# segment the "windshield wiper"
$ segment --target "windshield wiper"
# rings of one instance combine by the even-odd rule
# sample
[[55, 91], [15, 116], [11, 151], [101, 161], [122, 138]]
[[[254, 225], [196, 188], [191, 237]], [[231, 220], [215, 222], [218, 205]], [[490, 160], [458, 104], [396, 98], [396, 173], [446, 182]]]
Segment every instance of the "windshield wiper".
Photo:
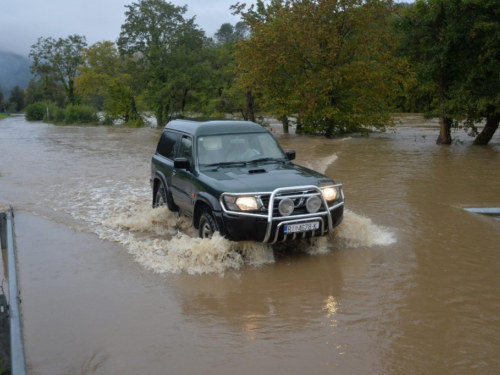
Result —
[[281, 162], [285, 162], [284, 160], [276, 158], [268, 157], [266, 157], [264, 158], [255, 159], [248, 162], [252, 163], [255, 162], [274, 161]]
[[210, 164], [203, 165], [206, 167], [210, 167], [215, 166], [219, 167], [220, 166], [226, 166], [230, 165], [239, 164], [246, 165], [246, 162], [239, 162], [236, 161], [232, 162], [222, 162]]

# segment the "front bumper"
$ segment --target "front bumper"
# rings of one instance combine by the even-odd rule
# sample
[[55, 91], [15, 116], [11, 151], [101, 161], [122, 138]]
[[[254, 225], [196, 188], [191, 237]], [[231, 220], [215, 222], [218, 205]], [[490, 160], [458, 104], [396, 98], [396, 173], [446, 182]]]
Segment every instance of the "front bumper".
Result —
[[[272, 244], [291, 239], [323, 236], [332, 231], [337, 226], [342, 222], [344, 207], [344, 196], [341, 184], [337, 184], [330, 187], [339, 187], [341, 194], [340, 199], [335, 201], [330, 207], [322, 194], [321, 189], [315, 186], [305, 186], [289, 188], [279, 188], [270, 193], [251, 193], [257, 195], [270, 194], [269, 205], [267, 209], [267, 213], [250, 213], [231, 211], [226, 208], [223, 201], [224, 193], [221, 197], [221, 204], [223, 211], [214, 213], [221, 234], [226, 236], [229, 240], [238, 241], [250, 240]], [[302, 197], [305, 195], [289, 195], [296, 191], [314, 191], [306, 196], [319, 194], [323, 202], [322, 209], [316, 213], [310, 214], [311, 213], [286, 216], [277, 215], [274, 209], [275, 203], [280, 199], [298, 196]], [[289, 234], [284, 233], [284, 226], [291, 224], [309, 223], [310, 222], [319, 221], [320, 228], [312, 231]], [[281, 197], [283, 193], [288, 194]]]

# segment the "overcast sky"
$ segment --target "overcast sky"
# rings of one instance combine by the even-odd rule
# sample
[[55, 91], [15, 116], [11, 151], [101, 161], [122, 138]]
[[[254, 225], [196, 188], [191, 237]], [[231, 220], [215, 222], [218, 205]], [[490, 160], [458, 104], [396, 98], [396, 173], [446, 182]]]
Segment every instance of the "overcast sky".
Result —
[[[30, 50], [31, 45], [35, 44], [39, 37], [65, 38], [69, 35], [77, 34], [86, 36], [89, 45], [98, 41], [107, 40], [116, 41], [119, 35], [121, 26], [125, 19], [125, 6], [138, 0], [0, 0], [0, 50], [13, 52], [27, 56]], [[171, 0], [170, 2], [176, 5], [188, 5], [187, 17], [196, 16], [196, 23], [205, 31], [207, 36], [212, 36], [222, 23], [229, 22], [234, 25], [240, 19], [231, 15], [230, 6], [239, 0], [191, 0], [187, 1]], [[250, 4], [254, 2], [250, 0], [241, 1]]]

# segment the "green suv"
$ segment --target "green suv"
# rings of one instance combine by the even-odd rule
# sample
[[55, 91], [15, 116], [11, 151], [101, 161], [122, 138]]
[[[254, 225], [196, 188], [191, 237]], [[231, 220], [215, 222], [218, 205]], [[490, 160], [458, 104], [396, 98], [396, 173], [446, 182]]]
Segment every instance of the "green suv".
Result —
[[284, 152], [270, 132], [255, 123], [243, 121], [218, 121], [198, 122], [183, 120], [173, 120], [166, 126], [161, 136], [151, 164], [151, 185], [153, 192], [153, 207], [167, 205], [172, 212], [180, 212], [192, 218], [194, 227], [198, 229], [200, 237], [209, 239], [216, 230], [226, 238], [233, 241], [252, 240], [270, 244], [291, 239], [324, 236], [340, 223], [343, 217], [344, 197], [342, 186], [324, 175], [307, 168], [295, 165], [291, 162], [295, 157], [295, 151]]

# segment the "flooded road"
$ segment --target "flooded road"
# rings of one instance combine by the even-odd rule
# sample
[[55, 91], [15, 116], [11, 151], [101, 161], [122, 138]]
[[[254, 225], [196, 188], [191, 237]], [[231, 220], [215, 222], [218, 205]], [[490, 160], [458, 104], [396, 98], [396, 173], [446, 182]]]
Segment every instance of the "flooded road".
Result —
[[500, 372], [500, 222], [493, 217], [466, 212], [463, 207], [500, 207], [500, 134], [496, 135], [488, 147], [470, 147], [471, 139], [462, 132], [453, 133], [458, 143], [450, 147], [436, 147], [437, 125], [410, 115], [388, 132], [330, 140], [314, 136], [275, 135], [283, 148], [297, 150], [297, 164], [308, 166], [344, 183], [347, 213], [334, 238], [276, 248], [250, 243], [233, 244], [222, 239], [198, 240], [188, 222], [162, 209], [151, 211], [150, 162], [161, 130], [112, 127], [60, 127], [13, 118], [0, 121], [0, 205], [14, 205], [27, 357], [30, 374], [231, 374], [273, 373], [278, 374], [496, 374]]

